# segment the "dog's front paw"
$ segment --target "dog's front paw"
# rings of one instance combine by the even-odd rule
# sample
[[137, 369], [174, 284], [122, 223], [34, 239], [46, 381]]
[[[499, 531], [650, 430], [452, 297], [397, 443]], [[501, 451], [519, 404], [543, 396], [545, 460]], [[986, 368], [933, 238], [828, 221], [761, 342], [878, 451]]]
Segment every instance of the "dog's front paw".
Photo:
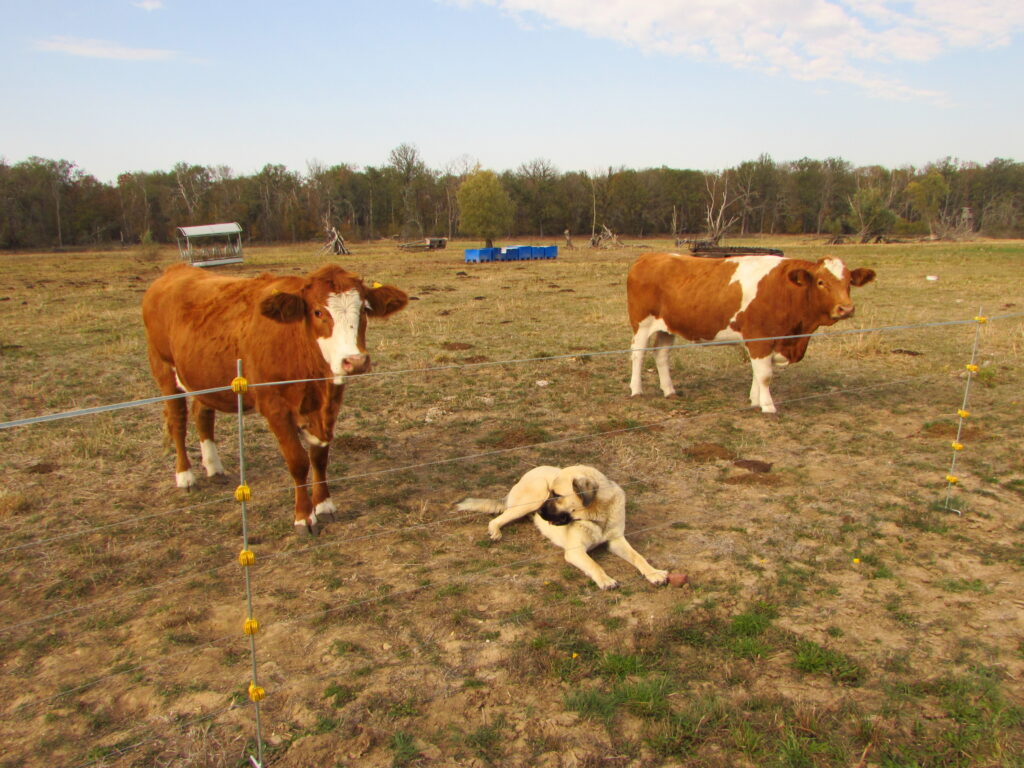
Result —
[[488, 528], [488, 532], [490, 539], [496, 541], [502, 539], [502, 533], [500, 528], [489, 523]]
[[598, 582], [598, 586], [603, 590], [607, 591], [616, 589], [619, 587], [619, 583], [613, 579], [609, 578], [606, 580], [602, 580]]
[[645, 576], [649, 582], [655, 585], [662, 585], [666, 583], [668, 578], [668, 570], [654, 570]]

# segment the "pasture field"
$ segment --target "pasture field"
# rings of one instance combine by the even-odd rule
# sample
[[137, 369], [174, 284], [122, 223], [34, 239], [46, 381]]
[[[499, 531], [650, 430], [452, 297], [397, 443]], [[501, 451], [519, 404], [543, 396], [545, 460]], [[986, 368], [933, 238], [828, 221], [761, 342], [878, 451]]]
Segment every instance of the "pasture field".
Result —
[[[812, 239], [747, 240], [811, 259], [831, 253], [878, 272], [877, 281], [854, 291], [857, 314], [812, 342], [805, 360], [778, 375], [773, 386], [778, 418], [747, 408], [750, 368], [737, 347], [679, 348], [671, 356], [678, 396], [662, 399], [648, 359], [644, 396], [630, 399], [624, 274], [641, 249], [561, 251], [556, 261], [463, 265], [461, 248], [410, 255], [387, 243], [353, 245], [353, 256], [324, 259], [313, 244], [248, 249], [245, 262], [219, 271], [304, 273], [328, 260], [409, 291], [410, 307], [367, 331], [375, 372], [350, 383], [333, 445], [331, 490], [344, 513], [316, 541], [292, 534], [290, 479], [267, 427], [257, 415], [245, 421], [259, 671], [268, 766], [515, 766], [547, 768], [710, 766], [1024, 766], [1024, 242], [827, 247]], [[0, 766], [247, 766], [254, 734], [243, 578], [236, 560], [242, 537], [234, 484], [204, 480], [190, 495], [176, 489], [159, 405], [150, 405], [0, 431]], [[177, 253], [0, 254], [0, 422], [158, 395], [149, 375], [139, 308], [142, 292]], [[595, 555], [622, 588], [601, 593], [525, 521], [509, 526], [499, 543], [486, 538], [486, 517], [455, 513], [453, 504], [467, 495], [500, 497], [527, 468], [540, 464], [593, 464], [624, 487], [629, 498], [628, 538], [655, 566], [689, 574], [690, 586], [655, 588], [607, 551]], [[976, 332], [980, 346], [951, 502], [963, 515], [946, 510], [947, 475]], [[236, 419], [222, 415], [217, 429], [226, 468], [237, 471]], [[733, 463], [742, 458], [772, 465], [766, 473]]]

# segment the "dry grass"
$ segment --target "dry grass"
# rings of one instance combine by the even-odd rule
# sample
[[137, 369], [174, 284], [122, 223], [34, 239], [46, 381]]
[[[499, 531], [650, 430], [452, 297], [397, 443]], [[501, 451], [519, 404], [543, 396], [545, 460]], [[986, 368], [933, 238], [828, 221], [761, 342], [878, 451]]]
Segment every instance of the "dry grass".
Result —
[[[772, 387], [782, 415], [774, 419], [744, 409], [750, 371], [735, 349], [681, 349], [672, 355], [678, 396], [629, 399], [624, 274], [638, 250], [562, 252], [555, 262], [463, 265], [460, 250], [408, 255], [386, 244], [367, 244], [342, 262], [370, 278], [400, 285], [416, 298], [406, 311], [368, 332], [377, 372], [350, 385], [335, 445], [332, 488], [346, 513], [313, 544], [292, 537], [288, 476], [263, 421], [247, 419], [247, 466], [254, 495], [255, 588], [265, 735], [272, 765], [732, 766], [1021, 765], [1024, 662], [1021, 411], [1024, 324], [1019, 317], [985, 325], [955, 500], [962, 518], [942, 509], [951, 440], [974, 335], [973, 324], [822, 338]], [[157, 405], [1, 432], [0, 657], [4, 666], [0, 765], [239, 765], [253, 732], [241, 578], [234, 563], [241, 535], [231, 484], [204, 483], [190, 496], [175, 490]], [[0, 255], [0, 421], [152, 396], [138, 307], [142, 291], [174, 254], [145, 259], [130, 252]], [[692, 587], [656, 590], [605, 553], [597, 557], [625, 588], [600, 594], [527, 525], [512, 526], [499, 544], [486, 540], [486, 520], [454, 514], [451, 504], [467, 494], [500, 495], [528, 467], [541, 463], [593, 463], [625, 486], [630, 500], [630, 538], [654, 565], [689, 572]], [[847, 263], [877, 269], [878, 281], [856, 293], [857, 317], [841, 329], [923, 324], [1024, 311], [1021, 243], [842, 247]], [[316, 245], [251, 249], [237, 273], [309, 271]], [[233, 416], [219, 421], [225, 465], [237, 467]], [[826, 249], [807, 238], [781, 242], [788, 255], [818, 258]], [[735, 458], [772, 464], [767, 474], [736, 466]]]

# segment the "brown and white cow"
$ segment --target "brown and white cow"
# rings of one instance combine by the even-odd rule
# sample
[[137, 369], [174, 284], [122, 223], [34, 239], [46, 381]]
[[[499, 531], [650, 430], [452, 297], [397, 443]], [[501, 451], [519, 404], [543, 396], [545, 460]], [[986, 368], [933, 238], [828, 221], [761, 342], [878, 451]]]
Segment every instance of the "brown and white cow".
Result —
[[743, 340], [753, 368], [750, 403], [768, 414], [776, 411], [769, 389], [774, 369], [802, 360], [810, 338], [774, 339], [770, 337], [810, 334], [823, 325], [829, 325], [854, 315], [850, 286], [862, 286], [874, 280], [875, 271], [863, 268], [849, 270], [839, 258], [825, 258], [816, 262], [772, 256], [743, 256], [715, 259], [668, 253], [650, 253], [639, 258], [629, 270], [627, 282], [628, 310], [633, 333], [632, 348], [631, 396], [642, 394], [641, 376], [644, 350], [653, 346], [661, 389], [666, 397], [675, 394], [669, 371], [668, 352], [674, 334], [693, 341]]
[[[148, 288], [141, 304], [152, 373], [164, 396], [228, 386], [236, 375], [236, 360], [242, 359], [244, 377], [251, 383], [242, 401], [246, 410], [254, 408], [264, 416], [277, 439], [295, 485], [295, 525], [297, 533], [314, 535], [337, 511], [328, 491], [326, 475], [330, 445], [347, 377], [368, 371], [371, 363], [365, 347], [366, 317], [385, 317], [406, 307], [408, 296], [395, 286], [365, 285], [359, 277], [337, 265], [326, 265], [304, 277], [264, 274], [251, 279], [212, 274], [199, 268], [181, 264], [169, 268]], [[231, 390], [192, 395], [192, 411], [199, 435], [202, 462], [208, 476], [225, 474], [214, 439], [215, 411], [237, 412], [237, 396]], [[176, 483], [186, 490], [196, 484], [185, 446], [187, 411], [184, 397], [165, 403], [166, 426], [176, 451]], [[313, 471], [312, 494], [306, 482], [311, 464]], [[251, 386], [276, 381], [296, 382], [270, 386]]]

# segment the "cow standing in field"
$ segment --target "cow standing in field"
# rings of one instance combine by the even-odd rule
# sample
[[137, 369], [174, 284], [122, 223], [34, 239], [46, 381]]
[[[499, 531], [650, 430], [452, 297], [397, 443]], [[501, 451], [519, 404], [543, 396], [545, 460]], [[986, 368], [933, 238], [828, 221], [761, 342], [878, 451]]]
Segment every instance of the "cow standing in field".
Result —
[[[650, 253], [639, 258], [629, 270], [627, 282], [628, 311], [633, 333], [632, 347], [631, 396], [642, 394], [641, 378], [644, 349], [655, 347], [655, 359], [662, 391], [666, 397], [674, 394], [667, 357], [673, 334], [695, 341], [743, 340], [754, 370], [749, 402], [766, 414], [777, 412], [769, 388], [775, 368], [802, 360], [811, 334], [821, 325], [830, 325], [855, 314], [849, 287], [862, 286], [874, 280], [875, 271], [863, 268], [849, 270], [839, 258], [826, 258], [815, 262], [772, 256], [743, 256], [715, 259], [668, 253]], [[769, 338], [801, 335], [797, 338]]]
[[[234, 379], [239, 358], [250, 386], [243, 396], [243, 407], [261, 412], [275, 435], [295, 485], [295, 532], [314, 536], [337, 512], [329, 493], [326, 476], [330, 446], [347, 376], [368, 372], [371, 363], [365, 347], [366, 317], [386, 317], [406, 307], [408, 296], [395, 286], [365, 285], [358, 276], [337, 265], [327, 265], [304, 277], [264, 274], [252, 279], [214, 275], [196, 267], [180, 264], [170, 267], [148, 288], [141, 304], [151, 369], [162, 394], [169, 395], [225, 387]], [[237, 412], [237, 396], [231, 390], [192, 395], [192, 411], [199, 435], [202, 462], [208, 476], [225, 474], [214, 439], [215, 411]], [[176, 480], [178, 487], [189, 489], [196, 483], [186, 451], [187, 406], [184, 398], [165, 401], [166, 427], [176, 450]], [[269, 386], [251, 386], [276, 381], [294, 382]], [[311, 492], [306, 480], [313, 465]]]

